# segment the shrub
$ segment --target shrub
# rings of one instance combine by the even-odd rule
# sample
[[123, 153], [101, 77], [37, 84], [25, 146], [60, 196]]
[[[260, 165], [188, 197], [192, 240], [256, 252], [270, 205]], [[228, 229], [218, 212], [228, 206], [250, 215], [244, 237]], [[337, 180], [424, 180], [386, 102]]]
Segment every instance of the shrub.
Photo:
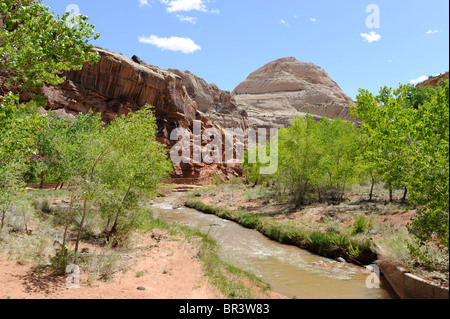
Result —
[[366, 215], [360, 214], [355, 220], [353, 226], [353, 234], [362, 234], [364, 233], [371, 228], [373, 223], [373, 219], [372, 218], [369, 222], [368, 219], [364, 216]]

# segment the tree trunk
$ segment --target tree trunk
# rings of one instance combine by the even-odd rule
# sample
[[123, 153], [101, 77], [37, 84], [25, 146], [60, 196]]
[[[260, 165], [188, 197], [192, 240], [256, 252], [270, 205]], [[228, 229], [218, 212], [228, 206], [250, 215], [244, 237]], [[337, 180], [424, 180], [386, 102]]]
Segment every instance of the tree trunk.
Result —
[[[118, 220], [120, 216], [123, 205], [124, 206], [126, 199], [128, 196], [131, 190], [132, 185], [129, 185], [129, 187], [124, 197], [123, 198], [121, 205], [118, 209], [115, 220], [114, 221], [113, 227], [112, 227], [107, 236], [107, 240], [109, 241], [111, 237], [117, 233], [117, 230]], [[113, 247], [117, 246], [117, 243], [113, 243]]]
[[406, 203], [407, 196], [408, 192], [408, 188], [406, 186], [405, 189], [403, 197], [401, 202], [402, 204]]
[[389, 184], [389, 200], [391, 204], [393, 201], [393, 193], [392, 184]]
[[1, 226], [0, 230], [1, 229], [5, 228], [4, 227], [4, 222], [6, 214], [6, 210], [5, 209], [2, 213]]
[[54, 187], [54, 191], [56, 191], [60, 185], [60, 184], [58, 181], [57, 184], [55, 188]]
[[63, 237], [63, 245], [62, 243], [63, 249], [65, 249], [67, 233], [69, 228], [72, 217], [72, 210], [73, 204], [74, 192], [72, 192], [70, 201], [68, 217], [67, 217], [65, 229]]
[[81, 237], [81, 233], [83, 226], [86, 215], [87, 209], [87, 200], [84, 200], [83, 211], [82, 219], [79, 228], [76, 243], [75, 250], [75, 254], [78, 252], [79, 244]]
[[371, 173], [372, 182], [371, 184], [370, 197], [369, 201], [372, 202], [373, 202], [373, 193], [375, 181], [375, 178], [373, 177], [373, 173]]
[[103, 232], [104, 234], [108, 234], [109, 232], [109, 227], [111, 222], [111, 218], [109, 217], [108, 216], [107, 223]]
[[[114, 223], [109, 233], [108, 234], [107, 238], [108, 242], [110, 241], [111, 237], [117, 233], [117, 226], [118, 224], [119, 212], [116, 216]], [[111, 247], [113, 247], [114, 248], [118, 246], [117, 238], [116, 240], [115, 238], [114, 242], [111, 243]]]
[[40, 181], [39, 189], [43, 189], [44, 185], [44, 174], [42, 173], [39, 175]]

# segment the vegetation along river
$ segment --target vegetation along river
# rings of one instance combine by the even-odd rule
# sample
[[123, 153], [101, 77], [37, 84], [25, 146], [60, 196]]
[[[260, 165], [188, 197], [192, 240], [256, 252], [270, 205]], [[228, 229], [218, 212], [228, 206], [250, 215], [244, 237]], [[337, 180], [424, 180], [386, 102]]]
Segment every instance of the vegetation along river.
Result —
[[255, 230], [250, 230], [230, 221], [225, 220], [213, 215], [208, 215], [195, 210], [184, 207], [186, 195], [182, 193], [174, 193], [168, 197], [156, 199], [154, 206], [156, 216], [166, 222], [175, 222], [193, 229], [197, 229], [207, 234], [219, 244], [219, 253], [222, 259], [234, 265], [251, 272], [271, 285], [273, 291], [280, 293], [289, 297], [295, 297], [299, 299], [386, 299], [397, 298], [390, 285], [382, 278], [380, 288], [367, 289], [366, 280], [369, 275], [365, 268], [348, 263], [342, 263], [315, 255], [299, 248], [278, 243], [267, 238]]

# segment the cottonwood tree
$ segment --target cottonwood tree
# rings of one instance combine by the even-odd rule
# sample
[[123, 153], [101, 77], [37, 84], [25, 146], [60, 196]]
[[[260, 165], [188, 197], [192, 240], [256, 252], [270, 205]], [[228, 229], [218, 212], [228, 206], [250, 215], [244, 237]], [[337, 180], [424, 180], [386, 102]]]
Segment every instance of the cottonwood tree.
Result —
[[36, 151], [34, 143], [35, 134], [42, 126], [45, 120], [45, 116], [33, 115], [29, 115], [27, 106], [18, 104], [19, 98], [11, 93], [1, 98], [0, 103], [0, 208], [1, 228], [3, 228], [6, 214], [9, 207], [22, 197], [24, 186], [23, 175], [26, 171], [29, 159]]
[[66, 241], [67, 230], [72, 217], [72, 213], [73, 201], [77, 198], [81, 198], [83, 203], [83, 208], [81, 220], [79, 226], [75, 250], [77, 253], [82, 231], [88, 208], [88, 202], [96, 196], [96, 181], [95, 170], [99, 162], [105, 157], [109, 147], [108, 143], [104, 137], [104, 124], [99, 113], [95, 115], [90, 111], [86, 114], [78, 114], [73, 122], [69, 120], [61, 119], [56, 117], [47, 122], [45, 133], [40, 136], [40, 141], [41, 149], [45, 150], [44, 154], [48, 159], [49, 170], [55, 168], [54, 174], [57, 174], [59, 180], [66, 183], [71, 186], [72, 192], [71, 199], [65, 232], [63, 240], [63, 247]]
[[[0, 172], [0, 187], [3, 217], [6, 209], [17, 196], [12, 195], [23, 186], [22, 177], [30, 162], [31, 156], [36, 155], [35, 139], [43, 124], [43, 117], [37, 114], [35, 105], [42, 105], [46, 102], [40, 97], [35, 95], [36, 91], [46, 83], [53, 84], [61, 84], [64, 80], [63, 71], [80, 70], [85, 62], [96, 63], [100, 57], [90, 49], [94, 48], [89, 42], [99, 36], [93, 29], [93, 25], [87, 24], [87, 17], [80, 16], [77, 24], [69, 25], [66, 21], [69, 14], [54, 17], [47, 7], [43, 6], [41, 0], [5, 0], [0, 3], [0, 159], [0, 164], [2, 168]], [[26, 104], [19, 104], [19, 96], [34, 100]]]
[[407, 113], [411, 111], [405, 105], [404, 101], [405, 97], [394, 92], [391, 88], [383, 87], [380, 91], [379, 95], [375, 96], [366, 90], [360, 90], [360, 94], [357, 97], [357, 105], [353, 106], [352, 111], [352, 115], [362, 121], [363, 129], [366, 136], [365, 143], [365, 151], [366, 159], [374, 163], [381, 174], [381, 178], [386, 184], [389, 191], [390, 202], [393, 202], [393, 191], [402, 187], [406, 188], [405, 173], [406, 162], [409, 160], [405, 153], [408, 143], [403, 134], [401, 127], [408, 125], [409, 117]]
[[101, 189], [97, 201], [112, 225], [108, 232], [108, 239], [113, 240], [112, 244], [117, 245], [121, 236], [127, 237], [129, 229], [125, 226], [130, 224], [129, 213], [138, 207], [140, 201], [143, 197], [155, 195], [157, 187], [167, 178], [172, 170], [172, 165], [168, 158], [166, 147], [156, 141], [157, 128], [156, 120], [151, 107], [147, 106], [133, 114], [123, 115], [112, 122], [105, 131], [105, 137], [109, 145], [108, 152], [104, 159], [99, 163], [97, 173], [98, 182]]
[[136, 208], [142, 195], [152, 195], [163, 180], [168, 177], [172, 168], [164, 146], [156, 141], [157, 126], [155, 117], [150, 107], [144, 107], [140, 111], [119, 117], [106, 126], [102, 121], [100, 114], [94, 115], [92, 111], [85, 114], [79, 114], [73, 122], [67, 120], [55, 118], [49, 122], [42, 141], [46, 146], [48, 162], [51, 167], [56, 167], [60, 180], [71, 186], [72, 192], [63, 243], [64, 247], [68, 228], [72, 218], [72, 208], [76, 199], [81, 199], [82, 205], [82, 214], [78, 229], [74, 252], [78, 252], [79, 245], [86, 217], [88, 213], [90, 204], [97, 204], [106, 216], [112, 223], [112, 227], [108, 231], [108, 237], [116, 236], [120, 230], [121, 222], [125, 224], [129, 221], [127, 213]]
[[[291, 123], [290, 127], [280, 129], [278, 133], [279, 159], [279, 169], [274, 175], [263, 177], [273, 185], [280, 195], [284, 194], [293, 202], [299, 206], [309, 202], [325, 200], [332, 201], [341, 201], [347, 188], [353, 185], [359, 175], [359, 155], [360, 144], [358, 135], [352, 123], [337, 119], [332, 120], [325, 118], [318, 122], [308, 114], [306, 118], [296, 117]], [[249, 178], [254, 182], [263, 179], [258, 175], [261, 164], [248, 163], [249, 156], [261, 150], [248, 150], [244, 166]]]
[[449, 83], [447, 78], [436, 87], [416, 88], [410, 85], [402, 85], [396, 90], [382, 88], [379, 95], [375, 96], [362, 89], [357, 99], [359, 104], [353, 107], [352, 114], [360, 120], [366, 137], [366, 142], [365, 146], [381, 172], [383, 181], [404, 186], [409, 190], [411, 203], [419, 208], [419, 213], [414, 219], [410, 229], [416, 241], [409, 244], [410, 252], [417, 258], [432, 266], [437, 263], [428, 252], [436, 247], [444, 251], [444, 262], [448, 270], [449, 222], [449, 115]]
[[321, 148], [322, 149], [319, 162], [319, 170], [323, 175], [319, 176], [318, 185], [319, 201], [324, 194], [326, 200], [330, 200], [338, 202], [342, 201], [347, 188], [355, 183], [358, 179], [361, 168], [360, 152], [360, 140], [355, 128], [351, 122], [340, 119], [335, 119], [331, 120], [325, 117], [317, 124], [317, 131]]
[[56, 16], [45, 7], [40, 0], [3, 0], [0, 4], [1, 22], [0, 27], [0, 75], [4, 76], [11, 88], [22, 91], [40, 88], [45, 83], [56, 85], [62, 83], [65, 79], [61, 71], [80, 70], [85, 62], [96, 63], [99, 59], [98, 54], [92, 51], [93, 46], [90, 41], [98, 38], [99, 34], [94, 32], [94, 26], [88, 23], [88, 18], [80, 14], [76, 24], [67, 23], [69, 12], [62, 16]]

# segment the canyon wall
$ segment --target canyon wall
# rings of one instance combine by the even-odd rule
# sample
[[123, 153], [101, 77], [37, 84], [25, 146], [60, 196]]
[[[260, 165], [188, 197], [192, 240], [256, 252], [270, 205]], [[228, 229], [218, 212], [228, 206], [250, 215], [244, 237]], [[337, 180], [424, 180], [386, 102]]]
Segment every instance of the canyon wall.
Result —
[[[176, 144], [178, 140], [171, 140], [171, 133], [177, 128], [186, 129], [189, 133], [191, 157], [183, 162], [175, 165], [172, 177], [179, 182], [188, 183], [198, 183], [209, 178], [212, 173], [220, 173], [225, 179], [242, 174], [240, 167], [234, 163], [214, 164], [194, 163], [192, 156], [196, 147], [203, 151], [208, 141], [201, 141], [200, 145], [194, 146], [193, 125], [195, 120], [200, 123], [202, 132], [209, 128], [216, 128], [221, 132], [222, 138], [227, 134], [223, 128], [267, 128], [288, 126], [295, 115], [304, 115], [308, 112], [318, 119], [323, 116], [350, 119], [349, 105], [353, 102], [321, 68], [310, 63], [302, 63], [293, 58], [286, 58], [273, 61], [253, 73], [231, 93], [220, 89], [214, 84], [210, 84], [191, 72], [172, 69], [166, 70], [147, 64], [136, 56], [130, 59], [122, 55], [99, 48], [94, 49], [101, 57], [99, 63], [92, 65], [86, 64], [81, 71], [66, 72], [66, 82], [58, 86], [45, 86], [40, 92], [48, 101], [47, 109], [61, 116], [72, 117], [81, 112], [85, 113], [91, 109], [95, 112], [101, 112], [104, 121], [108, 123], [119, 115], [135, 112], [148, 103], [154, 107], [158, 128], [158, 140], [170, 149]], [[223, 152], [225, 155], [225, 143], [223, 143]]]

